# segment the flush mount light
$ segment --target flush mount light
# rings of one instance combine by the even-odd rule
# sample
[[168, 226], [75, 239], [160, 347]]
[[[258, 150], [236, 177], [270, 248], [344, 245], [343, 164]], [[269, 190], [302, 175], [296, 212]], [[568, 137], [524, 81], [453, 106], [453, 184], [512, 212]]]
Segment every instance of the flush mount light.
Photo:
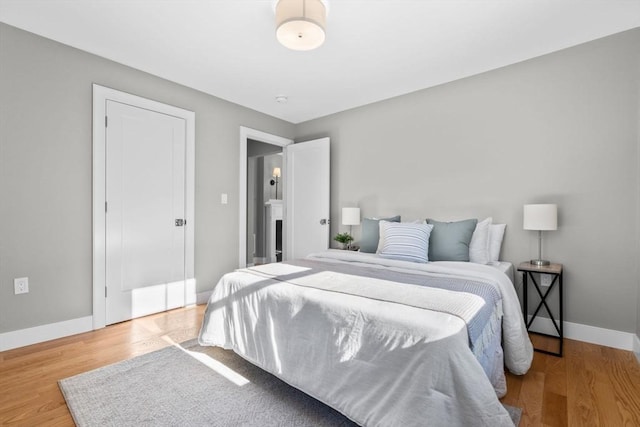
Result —
[[281, 104], [287, 103], [288, 99], [288, 97], [284, 95], [279, 95], [275, 97], [276, 101], [277, 102]]
[[322, 45], [325, 39], [326, 11], [326, 3], [322, 0], [279, 0], [276, 6], [276, 35], [279, 42], [286, 47], [290, 49], [303, 51], [315, 49]]

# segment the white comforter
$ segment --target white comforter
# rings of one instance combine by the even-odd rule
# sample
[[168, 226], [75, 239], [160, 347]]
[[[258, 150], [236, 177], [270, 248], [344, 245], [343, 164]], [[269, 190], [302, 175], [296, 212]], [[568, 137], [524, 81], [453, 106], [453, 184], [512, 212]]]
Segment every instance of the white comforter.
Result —
[[[341, 412], [359, 424], [369, 426], [396, 425], [491, 426], [512, 425], [511, 419], [498, 400], [490, 381], [469, 347], [469, 338], [463, 314], [455, 315], [423, 308], [433, 296], [435, 290], [377, 280], [373, 296], [366, 297], [353, 294], [372, 281], [344, 273], [310, 272], [301, 267], [282, 264], [271, 264], [226, 274], [215, 288], [208, 305], [199, 340], [202, 345], [214, 345], [233, 350], [243, 357]], [[529, 369], [533, 353], [519, 309], [518, 299], [512, 284], [504, 274], [490, 267], [467, 263], [442, 263], [414, 264], [345, 251], [329, 251], [311, 257], [328, 263], [345, 263], [452, 277], [462, 277], [492, 283], [502, 293], [503, 329], [505, 363], [513, 373], [522, 374]], [[461, 310], [473, 310], [478, 301], [472, 295], [466, 294], [462, 296]], [[398, 293], [398, 302], [389, 302], [386, 294]], [[290, 275], [287, 281], [275, 276]], [[351, 289], [342, 293], [342, 287]]]

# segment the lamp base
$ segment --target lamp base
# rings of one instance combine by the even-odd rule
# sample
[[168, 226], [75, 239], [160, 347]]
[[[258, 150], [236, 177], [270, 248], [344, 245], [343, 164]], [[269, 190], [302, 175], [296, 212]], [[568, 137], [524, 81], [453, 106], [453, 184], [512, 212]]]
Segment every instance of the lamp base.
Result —
[[545, 266], [550, 265], [550, 261], [546, 260], [541, 260], [537, 259], [539, 260], [530, 260], [530, 264], [537, 266]]

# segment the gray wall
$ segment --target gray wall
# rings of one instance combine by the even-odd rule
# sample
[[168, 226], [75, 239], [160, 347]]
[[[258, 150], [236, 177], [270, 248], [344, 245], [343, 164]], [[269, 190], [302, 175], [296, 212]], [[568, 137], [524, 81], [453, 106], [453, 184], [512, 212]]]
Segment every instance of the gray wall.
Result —
[[253, 157], [262, 156], [270, 154], [279, 153], [283, 151], [281, 146], [266, 143], [250, 139], [247, 139], [247, 157]]
[[[503, 259], [516, 263], [535, 257], [537, 248], [536, 233], [522, 230], [522, 205], [529, 203], [557, 203], [559, 207], [559, 230], [545, 234], [544, 255], [565, 265], [565, 317], [567, 321], [630, 332], [636, 331], [638, 311], [638, 90], [640, 83], [640, 28], [535, 59], [451, 83], [300, 124], [296, 127], [296, 141], [325, 136], [332, 138], [332, 218], [338, 220], [341, 206], [360, 205], [363, 216], [402, 214], [404, 219], [431, 218], [445, 220], [492, 216], [494, 221], [508, 224], [503, 250]], [[333, 220], [332, 236], [340, 229], [339, 221]], [[356, 240], [360, 229], [354, 226]]]
[[[294, 125], [176, 84], [14, 28], [0, 22], [0, 333], [92, 315], [92, 263], [91, 164], [92, 82], [194, 111], [196, 116], [196, 213], [195, 272], [199, 291], [211, 289], [223, 273], [237, 267], [238, 237], [238, 191], [239, 129], [241, 125], [287, 137], [294, 137]], [[13, 295], [13, 278], [29, 276], [30, 294]], [[229, 205], [220, 205], [220, 193], [229, 193]]]
[[[0, 333], [91, 315], [91, 83], [96, 83], [196, 111], [196, 275], [199, 291], [211, 289], [221, 274], [237, 266], [239, 128], [240, 124], [300, 141], [321, 136], [332, 137], [332, 218], [338, 219], [341, 206], [360, 205], [365, 216], [401, 213], [405, 219], [430, 217], [444, 219], [493, 216], [496, 221], [508, 223], [502, 258], [517, 263], [536, 255], [535, 233], [522, 231], [522, 204], [540, 202], [559, 203], [560, 229], [545, 236], [545, 255], [566, 265], [566, 316], [568, 321], [625, 331], [640, 331], [640, 307], [638, 267], [639, 175], [638, 158], [640, 71], [640, 30], [635, 30], [477, 76], [297, 125], [296, 126], [0, 23]], [[30, 276], [30, 294], [13, 296], [13, 277]], [[229, 205], [218, 203], [222, 192], [229, 194]], [[338, 231], [339, 221], [333, 221], [332, 235]]]

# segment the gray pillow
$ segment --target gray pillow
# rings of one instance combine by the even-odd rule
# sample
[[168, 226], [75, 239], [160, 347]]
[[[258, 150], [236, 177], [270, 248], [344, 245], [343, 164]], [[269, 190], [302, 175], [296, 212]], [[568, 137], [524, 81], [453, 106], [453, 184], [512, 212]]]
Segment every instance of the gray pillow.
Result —
[[361, 225], [362, 235], [361, 233], [360, 252], [373, 253], [377, 251], [379, 240], [379, 221], [400, 222], [401, 218], [400, 215], [388, 218], [364, 218]]
[[453, 222], [443, 222], [427, 219], [427, 223], [434, 226], [430, 236], [429, 245], [429, 261], [469, 261], [469, 245], [477, 223], [477, 219], [471, 219]]

